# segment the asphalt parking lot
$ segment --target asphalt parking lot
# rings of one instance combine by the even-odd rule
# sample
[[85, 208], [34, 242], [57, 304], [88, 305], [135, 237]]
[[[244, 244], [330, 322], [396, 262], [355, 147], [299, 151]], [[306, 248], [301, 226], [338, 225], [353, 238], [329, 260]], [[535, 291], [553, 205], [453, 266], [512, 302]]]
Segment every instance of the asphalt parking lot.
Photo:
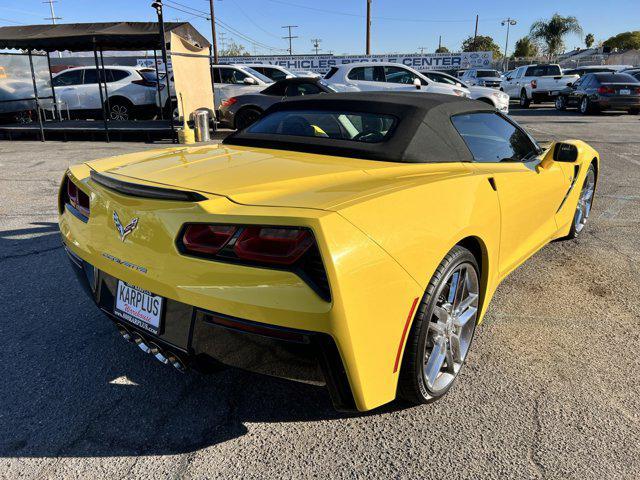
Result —
[[450, 393], [438, 403], [415, 408], [397, 403], [364, 415], [336, 414], [324, 389], [229, 370], [213, 376], [179, 373], [159, 363], [122, 340], [110, 322], [90, 303], [77, 285], [60, 244], [57, 228], [56, 196], [58, 184], [67, 166], [84, 160], [151, 148], [142, 143], [30, 142], [0, 142], [0, 386], [0, 477], [7, 478], [353, 478], [640, 479], [640, 158], [640, 117], [621, 114], [587, 116], [538, 107], [525, 111], [515, 109], [511, 113], [539, 140], [581, 138], [592, 144], [602, 155], [602, 168], [593, 211], [585, 233], [577, 241], [555, 242], [542, 250], [503, 282], [475, 339], [466, 368]]

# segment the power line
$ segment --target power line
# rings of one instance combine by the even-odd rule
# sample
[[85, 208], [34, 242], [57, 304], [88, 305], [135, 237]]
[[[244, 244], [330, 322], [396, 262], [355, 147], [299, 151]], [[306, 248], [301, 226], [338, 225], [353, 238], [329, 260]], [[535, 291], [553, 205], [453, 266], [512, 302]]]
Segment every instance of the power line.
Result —
[[[465, 19], [431, 19], [409, 18], [396, 17], [376, 16], [372, 16], [371, 19], [380, 20], [404, 22], [431, 23], [466, 23], [475, 21], [475, 18]], [[346, 12], [325, 9], [297, 4], [282, 0], [267, 0], [267, 1], [280, 4], [313, 11], [335, 15], [347, 16], [352, 17], [365, 18], [366, 14], [361, 14]], [[499, 17], [482, 19], [483, 21], [494, 20], [499, 20]]]
[[289, 41], [289, 55], [293, 55], [292, 50], [292, 41], [294, 38], [298, 38], [298, 36], [292, 36], [292, 28], [298, 28], [298, 26], [294, 25], [288, 25], [280, 27], [288, 29], [288, 36], [282, 37], [284, 39], [288, 39]]
[[[218, 18], [215, 18], [215, 25], [227, 30], [231, 34], [267, 50], [276, 50], [283, 51], [284, 49], [271, 46], [254, 39], [230, 26]], [[189, 6], [174, 0], [165, 0], [165, 6], [181, 12], [195, 16], [211, 22], [211, 18], [209, 13]]]

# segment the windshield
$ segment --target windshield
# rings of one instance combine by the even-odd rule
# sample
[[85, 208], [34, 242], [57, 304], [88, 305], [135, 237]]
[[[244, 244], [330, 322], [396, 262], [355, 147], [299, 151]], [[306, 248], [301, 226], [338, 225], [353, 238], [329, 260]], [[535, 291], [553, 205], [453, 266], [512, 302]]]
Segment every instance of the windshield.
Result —
[[248, 73], [249, 73], [260, 80], [265, 83], [273, 83], [273, 80], [264, 75], [250, 67], [242, 66], [241, 69]]
[[246, 130], [248, 133], [281, 136], [296, 136], [355, 141], [369, 143], [377, 143], [387, 139], [391, 134], [396, 123], [396, 118], [390, 115], [371, 113], [362, 113], [333, 111], [307, 110], [297, 111], [280, 111], [274, 112], [260, 119]]
[[496, 77], [500, 77], [500, 75], [498, 71], [494, 70], [478, 70], [477, 73], [477, 78]]

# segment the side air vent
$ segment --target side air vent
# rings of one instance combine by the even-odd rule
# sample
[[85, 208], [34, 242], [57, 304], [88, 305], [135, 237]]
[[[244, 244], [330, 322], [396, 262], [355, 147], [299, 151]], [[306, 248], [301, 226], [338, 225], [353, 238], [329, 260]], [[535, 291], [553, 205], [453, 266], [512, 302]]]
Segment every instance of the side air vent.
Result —
[[123, 181], [104, 175], [92, 170], [90, 174], [91, 179], [96, 183], [110, 190], [126, 195], [136, 197], [164, 200], [192, 202], [199, 202], [207, 199], [207, 197], [195, 192], [137, 184]]

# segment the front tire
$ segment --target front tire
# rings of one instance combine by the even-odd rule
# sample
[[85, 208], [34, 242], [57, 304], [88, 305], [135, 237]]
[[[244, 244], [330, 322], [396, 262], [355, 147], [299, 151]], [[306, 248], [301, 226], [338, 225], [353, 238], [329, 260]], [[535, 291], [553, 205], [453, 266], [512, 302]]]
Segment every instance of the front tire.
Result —
[[570, 231], [566, 239], [574, 239], [578, 237], [583, 230], [590, 214], [595, 190], [595, 185], [596, 179], [595, 168], [593, 164], [591, 164], [585, 177], [572, 222]]
[[523, 108], [529, 108], [531, 101], [527, 96], [526, 90], [524, 89], [523, 89], [520, 94], [519, 103], [520, 107]]
[[415, 404], [424, 404], [435, 400], [446, 394], [457, 377], [466, 359], [475, 331], [479, 306], [479, 269], [475, 258], [467, 249], [456, 245], [445, 257], [436, 270], [418, 307], [406, 344], [398, 386], [399, 394], [408, 401]]
[[558, 95], [555, 100], [555, 106], [556, 110], [561, 111], [565, 111], [566, 109], [566, 101], [564, 97], [560, 95]]

